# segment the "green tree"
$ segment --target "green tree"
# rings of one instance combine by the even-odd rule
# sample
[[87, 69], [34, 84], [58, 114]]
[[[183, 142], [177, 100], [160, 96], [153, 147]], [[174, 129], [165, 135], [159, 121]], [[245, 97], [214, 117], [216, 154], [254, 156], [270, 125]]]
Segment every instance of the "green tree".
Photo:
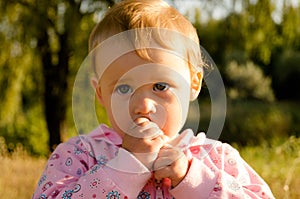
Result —
[[277, 28], [272, 16], [272, 14], [275, 8], [275, 4], [269, 0], [252, 1], [248, 0], [246, 1], [242, 1], [242, 7], [239, 12], [234, 9], [236, 7], [237, 1], [232, 1], [232, 6], [229, 6], [228, 13], [226, 17], [219, 19], [212, 18], [201, 24], [197, 18], [195, 24], [199, 32], [200, 38], [207, 47], [209, 52], [212, 52], [213, 56], [216, 60], [217, 63], [226, 64], [223, 62], [231, 61], [230, 58], [245, 59], [240, 61], [246, 61], [250, 59], [261, 65], [267, 65], [270, 63], [272, 51], [276, 46], [279, 41], [278, 40]]
[[296, 7], [290, 6], [292, 5], [287, 5], [285, 1], [285, 3], [283, 7], [283, 13], [281, 25], [282, 42], [282, 46], [286, 49], [289, 48], [293, 48], [299, 50], [300, 50], [300, 32], [299, 28], [300, 24], [300, 6]]
[[234, 99], [253, 99], [270, 102], [274, 101], [274, 95], [271, 86], [271, 80], [269, 77], [265, 77], [262, 70], [257, 66], [250, 62], [248, 62], [244, 65], [239, 65], [235, 62], [230, 62], [227, 66], [225, 71], [228, 79], [232, 86], [233, 87], [228, 87], [227, 91], [229, 98]]
[[[17, 113], [20, 106], [22, 91], [24, 89], [23, 73], [30, 67], [35, 69], [30, 72], [35, 72], [37, 65], [41, 66], [41, 77], [37, 83], [42, 85], [41, 91], [45, 117], [49, 136], [49, 147], [52, 149], [61, 142], [61, 137], [62, 127], [66, 119], [67, 106], [70, 99], [68, 95], [70, 86], [68, 82], [71, 76], [72, 70], [77, 67], [70, 65], [76, 62], [74, 56], [84, 52], [80, 49], [87, 49], [87, 39], [88, 33], [93, 25], [92, 22], [93, 13], [98, 12], [114, 4], [113, 0], [101, 0], [97, 1], [90, 0], [86, 1], [82, 0], [52, 0], [48, 1], [28, 0], [3, 0], [0, 4], [2, 13], [6, 13], [1, 18], [1, 32], [7, 33], [2, 35], [4, 40], [10, 38], [9, 42], [10, 48], [25, 47], [33, 47], [29, 49], [36, 58], [31, 64], [18, 63], [18, 67], [16, 71], [12, 68], [13, 63], [8, 61], [1, 63], [3, 71], [7, 70], [2, 86], [1, 90], [7, 91], [5, 96], [2, 96], [2, 101], [10, 104], [10, 106], [6, 106], [9, 111], [1, 111], [2, 114], [9, 112], [13, 115]], [[7, 95], [11, 95], [12, 88], [14, 88], [13, 93], [15, 101], [10, 100], [11, 98]], [[1, 56], [12, 56], [1, 52]], [[11, 49], [13, 54], [17, 52], [16, 49]], [[15, 18], [15, 20], [9, 20], [9, 18]], [[17, 78], [12, 78], [14, 74]], [[38, 97], [39, 92], [35, 93]], [[9, 60], [5, 58], [0, 60]], [[24, 60], [22, 58], [17, 60]]]
[[299, 100], [300, 96], [299, 92], [297, 92], [300, 81], [300, 66], [299, 68], [300, 54], [300, 2], [298, 2], [298, 6], [291, 5], [289, 1], [284, 1], [282, 12], [282, 20], [278, 30], [280, 34], [280, 44], [277, 48], [275, 52], [273, 52], [272, 65], [272, 69], [271, 73], [274, 79], [273, 84], [276, 93], [277, 99], [288, 99]]
[[[31, 151], [35, 150], [31, 145], [28, 137], [33, 137], [34, 131], [27, 132], [25, 126], [31, 125], [34, 128], [41, 127], [40, 123], [33, 121], [28, 122], [28, 119], [36, 110], [32, 111], [28, 111], [29, 104], [34, 104], [39, 103], [40, 98], [37, 96], [40, 92], [40, 88], [39, 84], [34, 83], [35, 79], [34, 74], [38, 72], [37, 67], [33, 70], [34, 63], [37, 61], [34, 53], [32, 53], [32, 45], [24, 45], [23, 40], [22, 40], [25, 34], [23, 33], [24, 27], [14, 25], [21, 19], [20, 14], [20, 8], [17, 6], [12, 6], [5, 9], [0, 17], [0, 40], [1, 44], [0, 49], [0, 92], [1, 90], [0, 99], [0, 136], [4, 136], [10, 149], [14, 148], [15, 144], [19, 142], [22, 142], [24, 146]], [[34, 93], [33, 97], [25, 99], [29, 93]], [[42, 132], [43, 128], [39, 128], [40, 132]], [[3, 4], [0, 6], [2, 9]]]

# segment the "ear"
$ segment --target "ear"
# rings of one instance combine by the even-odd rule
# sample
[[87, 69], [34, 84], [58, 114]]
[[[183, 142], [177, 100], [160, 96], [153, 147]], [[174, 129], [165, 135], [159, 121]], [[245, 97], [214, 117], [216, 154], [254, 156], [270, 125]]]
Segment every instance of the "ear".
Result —
[[203, 73], [199, 71], [192, 73], [191, 82], [191, 86], [190, 97], [190, 101], [191, 101], [195, 100], [198, 96], [200, 92], [202, 84]]
[[104, 103], [102, 96], [101, 89], [98, 83], [98, 81], [96, 77], [93, 77], [91, 80], [91, 84], [95, 91], [97, 99], [98, 99], [99, 102], [103, 107]]

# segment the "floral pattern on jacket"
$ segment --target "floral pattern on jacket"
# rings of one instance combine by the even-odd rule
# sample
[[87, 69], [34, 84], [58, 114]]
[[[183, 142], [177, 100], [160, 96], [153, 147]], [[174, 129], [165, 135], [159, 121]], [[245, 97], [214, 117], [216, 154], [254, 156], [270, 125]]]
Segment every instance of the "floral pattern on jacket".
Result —
[[199, 133], [196, 137], [191, 130], [185, 130], [181, 135], [181, 140], [178, 146], [184, 151], [185, 155], [189, 158], [191, 165], [186, 176], [176, 187], [172, 188], [169, 180], [165, 179], [158, 184], [154, 179], [152, 173], [129, 152], [125, 150], [121, 147], [122, 139], [116, 132], [104, 125], [101, 125], [88, 135], [81, 135], [59, 145], [50, 157], [43, 173], [39, 181], [35, 192], [32, 198], [52, 198], [75, 199], [85, 198], [114, 199], [131, 199], [135, 198], [140, 199], [170, 199], [174, 198], [178, 199], [223, 198], [274, 198], [268, 186], [258, 174], [242, 159], [237, 151], [229, 145], [206, 138], [205, 133]]

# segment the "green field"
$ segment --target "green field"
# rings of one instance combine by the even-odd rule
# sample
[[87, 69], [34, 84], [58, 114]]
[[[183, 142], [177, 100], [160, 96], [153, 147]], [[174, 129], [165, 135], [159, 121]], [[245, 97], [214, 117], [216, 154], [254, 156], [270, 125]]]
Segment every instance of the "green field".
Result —
[[283, 141], [278, 140], [273, 142], [272, 144], [266, 144], [262, 146], [252, 147], [245, 147], [244, 149], [240, 149], [240, 153], [244, 158], [265, 180], [269, 184], [276, 198], [281, 199], [300, 199], [300, 191], [299, 187], [300, 183], [300, 138], [291, 137]]
[[[244, 158], [266, 181], [270, 186], [276, 198], [285, 199], [296, 199], [300, 198], [300, 191], [299, 187], [300, 183], [300, 138], [291, 137], [284, 140], [276, 140], [271, 143], [273, 144], [267, 144], [260, 146], [239, 148], [240, 153]], [[16, 152], [10, 155], [4, 153], [0, 153], [0, 162], [1, 160], [0, 169], [1, 173], [0, 182], [0, 198], [31, 198], [32, 194], [33, 193], [39, 177], [46, 163], [46, 158], [41, 158], [31, 157], [22, 150], [17, 150]]]

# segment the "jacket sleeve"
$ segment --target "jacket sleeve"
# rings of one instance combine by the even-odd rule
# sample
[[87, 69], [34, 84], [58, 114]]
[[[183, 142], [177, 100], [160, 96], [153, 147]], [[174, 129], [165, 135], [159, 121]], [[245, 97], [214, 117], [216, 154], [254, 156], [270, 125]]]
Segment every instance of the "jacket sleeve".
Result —
[[[257, 198], [272, 199], [274, 198], [269, 187], [259, 175], [242, 159], [237, 151], [227, 144], [220, 144], [218, 147], [214, 147], [207, 151], [207, 155], [202, 159], [193, 157], [191, 160], [191, 166], [186, 176], [181, 183], [171, 190], [170, 193], [177, 199], [189, 198], [193, 199], [232, 198]], [[198, 148], [197, 153], [203, 149]]]
[[[90, 198], [136, 198], [139, 192], [143, 187], [151, 176], [151, 174], [132, 154], [121, 148], [116, 151], [110, 151], [108, 148], [109, 153], [104, 154], [96, 159], [92, 153], [87, 151], [81, 146], [79, 141], [69, 141], [58, 146], [49, 159], [45, 169], [38, 183], [33, 199], [42, 198], [61, 198], [65, 199]], [[111, 146], [104, 143], [106, 149]], [[132, 172], [134, 171], [141, 171], [139, 172]], [[109, 154], [115, 154], [110, 156]]]

